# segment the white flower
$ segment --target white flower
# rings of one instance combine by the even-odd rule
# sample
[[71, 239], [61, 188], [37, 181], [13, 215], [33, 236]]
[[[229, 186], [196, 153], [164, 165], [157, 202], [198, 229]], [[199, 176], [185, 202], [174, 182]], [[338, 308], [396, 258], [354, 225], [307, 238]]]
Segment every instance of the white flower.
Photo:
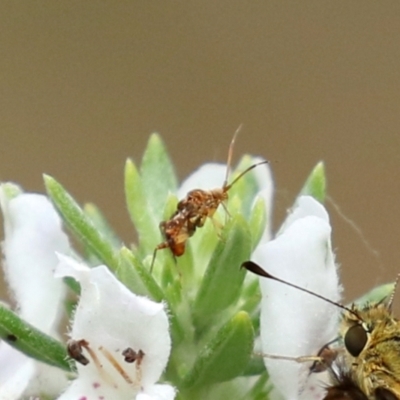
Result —
[[[310, 196], [299, 197], [296, 207], [288, 217], [278, 236], [273, 241], [260, 245], [252, 258], [271, 274], [282, 279], [321, 295], [336, 302], [339, 301], [341, 289], [331, 246], [331, 229], [328, 215], [323, 206]], [[316, 297], [278, 282], [260, 277], [262, 295], [261, 312], [261, 333], [262, 347], [265, 354], [293, 357], [306, 356], [315, 356], [322, 347], [337, 336], [337, 327], [340, 310], [335, 306]], [[268, 359], [264, 359], [272, 383], [285, 399], [323, 399], [324, 387], [321, 374], [309, 374], [310, 363], [297, 363], [293, 361]]]
[[[56, 273], [58, 277], [71, 276], [81, 283], [81, 295], [75, 314], [71, 334], [71, 339], [78, 342], [83, 340], [88, 343], [82, 347], [82, 354], [89, 362], [85, 365], [77, 362], [78, 377], [58, 400], [75, 400], [79, 399], [92, 400], [132, 400], [167, 400], [175, 398], [175, 391], [172, 386], [156, 384], [167, 364], [171, 348], [168, 319], [162, 303], [156, 303], [146, 298], [133, 294], [104, 266], [90, 268], [70, 258], [60, 254]], [[139, 356], [134, 362], [128, 362], [124, 356], [126, 352]]]
[[[62, 230], [61, 221], [49, 200], [45, 196], [36, 194], [20, 194], [15, 197], [9, 198], [8, 191], [16, 189], [9, 184], [2, 184], [0, 188], [0, 203], [3, 213], [5, 236], [2, 249], [4, 254], [3, 267], [10, 291], [18, 307], [17, 311], [22, 318], [44, 332], [54, 336], [59, 320], [61, 307], [65, 292], [63, 282], [54, 278], [53, 273], [58, 261], [55, 252], [58, 251], [68, 253], [70, 249], [67, 237]], [[3, 341], [0, 345], [0, 400], [9, 400], [20, 399], [23, 394], [40, 392], [44, 391], [49, 394], [56, 394], [66, 383], [63, 372], [57, 369], [38, 362], [17, 351]]]

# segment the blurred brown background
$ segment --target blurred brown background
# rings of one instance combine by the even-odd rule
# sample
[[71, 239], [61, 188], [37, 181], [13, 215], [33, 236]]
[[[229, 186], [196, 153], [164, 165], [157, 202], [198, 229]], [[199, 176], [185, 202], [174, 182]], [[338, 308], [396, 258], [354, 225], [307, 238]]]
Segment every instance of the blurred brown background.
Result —
[[132, 240], [133, 234], [124, 205], [123, 168], [126, 157], [140, 158], [149, 135], [153, 130], [161, 133], [175, 161], [180, 179], [206, 160], [225, 161], [229, 142], [239, 123], [245, 124], [237, 142], [236, 155], [246, 152], [262, 155], [271, 160], [277, 186], [275, 223], [279, 221], [311, 169], [321, 159], [326, 162], [330, 194], [345, 214], [355, 222], [370, 245], [366, 247], [358, 233], [333, 211], [334, 243], [342, 268], [347, 300], [361, 294], [373, 285], [394, 279], [400, 268], [400, 206], [400, 184], [398, 178], [400, 165], [400, 2], [303, 1], [299, 2], [265, 1], [242, 2], [226, 1], [138, 1], [122, 2], [36, 1], [24, 2], [4, 1], [0, 2], [0, 140], [0, 180], [15, 180], [29, 190], [43, 191], [41, 175], [44, 171], [59, 179], [80, 202], [95, 200], [126, 241]]

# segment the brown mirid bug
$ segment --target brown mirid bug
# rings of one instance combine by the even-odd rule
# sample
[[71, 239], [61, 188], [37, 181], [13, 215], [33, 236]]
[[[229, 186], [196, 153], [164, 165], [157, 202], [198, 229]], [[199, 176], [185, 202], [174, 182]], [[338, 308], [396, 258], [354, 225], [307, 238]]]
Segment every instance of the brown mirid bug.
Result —
[[152, 271], [156, 256], [158, 250], [169, 248], [175, 258], [184, 254], [187, 240], [195, 233], [197, 228], [202, 228], [209, 217], [216, 226], [213, 216], [221, 203], [227, 212], [225, 204], [228, 199], [228, 192], [237, 181], [254, 168], [260, 165], [268, 163], [266, 160], [253, 164], [238, 175], [232, 182], [228, 184], [229, 171], [231, 163], [234, 145], [236, 137], [241, 127], [239, 127], [235, 133], [230, 144], [228, 155], [226, 175], [222, 187], [210, 190], [196, 189], [190, 191], [183, 199], [178, 202], [176, 210], [169, 220], [160, 222], [160, 230], [165, 240], [161, 243], [157, 245], [154, 251], [150, 269]]

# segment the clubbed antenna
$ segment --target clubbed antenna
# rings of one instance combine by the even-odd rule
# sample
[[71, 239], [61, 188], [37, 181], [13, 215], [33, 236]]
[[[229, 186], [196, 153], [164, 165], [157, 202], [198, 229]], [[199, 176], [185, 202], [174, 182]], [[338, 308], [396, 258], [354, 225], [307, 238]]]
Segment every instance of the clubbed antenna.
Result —
[[391, 294], [387, 303], [387, 308], [390, 310], [392, 306], [394, 298], [397, 288], [400, 276], [400, 274], [398, 274], [396, 278], [396, 280]]
[[270, 274], [257, 264], [251, 261], [247, 261], [241, 264], [241, 268], [244, 268], [252, 272], [257, 275], [279, 282], [304, 292], [321, 299], [352, 314], [360, 321], [363, 322], [359, 315], [353, 310], [345, 306], [318, 294], [296, 285], [281, 279]]

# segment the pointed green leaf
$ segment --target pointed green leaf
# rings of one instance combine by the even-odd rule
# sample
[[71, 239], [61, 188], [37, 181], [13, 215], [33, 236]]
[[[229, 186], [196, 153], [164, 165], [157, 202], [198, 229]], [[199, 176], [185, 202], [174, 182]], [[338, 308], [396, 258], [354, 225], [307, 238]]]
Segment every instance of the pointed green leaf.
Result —
[[[175, 280], [176, 276], [178, 276], [182, 274], [177, 264], [176, 260], [169, 251], [170, 250], [165, 248], [164, 253], [167, 257], [163, 259], [168, 260], [168, 261], [163, 264], [161, 271], [161, 278], [159, 279], [160, 283], [163, 288], [168, 288]], [[185, 257], [185, 254], [182, 256]]]
[[122, 241], [113, 230], [103, 214], [100, 210], [95, 204], [91, 203], [86, 203], [84, 206], [84, 211], [86, 215], [90, 218], [92, 222], [95, 227], [114, 248], [118, 249], [122, 246]]
[[163, 291], [147, 268], [145, 268], [141, 261], [128, 248], [124, 247], [120, 250], [121, 261], [119, 267], [116, 272], [116, 275], [122, 283], [126, 285], [131, 291], [137, 294], [148, 296], [154, 300], [159, 302], [165, 299], [165, 295]]
[[4, 182], [6, 183], [2, 183], [1, 185], [3, 188], [5, 195], [6, 196], [8, 200], [10, 200], [16, 197], [22, 193], [23, 192], [22, 188], [18, 185], [14, 183], [10, 182]]
[[[192, 288], [196, 281], [195, 276], [196, 272], [194, 266], [195, 261], [195, 257], [193, 253], [193, 248], [191, 239], [189, 239], [186, 245], [185, 253], [181, 256], [177, 258], [175, 264], [173, 257], [170, 257], [174, 263], [171, 262], [170, 266], [173, 273], [175, 277], [179, 276], [182, 286], [184, 286]], [[165, 288], [165, 281], [163, 286]], [[164, 265], [164, 269], [166, 268]]]
[[378, 303], [392, 295], [393, 292], [395, 288], [395, 283], [394, 282], [381, 285], [371, 290], [367, 293], [354, 301], [354, 304], [361, 307], [367, 304], [368, 303]]
[[194, 305], [193, 313], [196, 320], [200, 327], [204, 322], [217, 315], [221, 311], [233, 304], [239, 296], [245, 275], [245, 271], [239, 268], [242, 262], [250, 257], [251, 249], [251, 236], [247, 224], [240, 215], [234, 215], [229, 221], [224, 230], [224, 236], [219, 242], [213, 254], [198, 292]]
[[326, 195], [326, 180], [324, 163], [321, 161], [316, 165], [307, 179], [301, 191], [300, 195], [309, 195], [313, 197], [320, 202], [323, 203], [325, 199]]
[[247, 313], [242, 311], [238, 313], [221, 328], [210, 342], [202, 349], [195, 362], [191, 370], [183, 380], [182, 388], [187, 388], [202, 385], [207, 385], [232, 379], [240, 375], [247, 366], [252, 354], [254, 338], [254, 333], [250, 319]]
[[261, 239], [262, 235], [263, 235], [267, 225], [267, 214], [264, 199], [260, 197], [257, 197], [252, 209], [249, 222], [249, 226], [252, 234], [252, 248], [254, 249], [258, 244]]
[[40, 331], [31, 325], [27, 323], [10, 310], [0, 304], [0, 338], [15, 348], [29, 356], [47, 364], [60, 368], [66, 371], [71, 371], [71, 367], [68, 361], [68, 357], [65, 345]]
[[[259, 318], [259, 311], [261, 299], [261, 294], [259, 286], [258, 278], [254, 276], [248, 275], [242, 290], [241, 297], [243, 303], [241, 303], [241, 309], [249, 313], [252, 317], [255, 313]], [[258, 325], [259, 321], [257, 321], [256, 328]]]
[[[222, 229], [218, 229], [210, 219], [207, 220], [203, 227], [197, 229], [195, 233], [188, 241], [188, 247], [186, 252], [187, 254], [190, 247], [192, 254], [189, 266], [183, 258], [186, 254], [179, 259], [178, 265], [184, 264], [184, 278], [197, 285], [198, 281], [203, 278], [204, 275], [213, 253], [220, 239], [217, 235], [222, 233]], [[222, 228], [225, 223], [226, 218], [226, 214], [225, 210], [220, 210], [214, 215], [214, 219], [221, 223]], [[185, 274], [186, 270], [190, 273]], [[219, 217], [222, 213], [222, 218]]]
[[173, 279], [169, 285], [164, 288], [166, 295], [166, 297], [174, 308], [175, 309], [178, 307], [182, 300], [182, 280], [179, 274], [176, 274], [174, 279]]
[[70, 277], [65, 277], [64, 279], [63, 277], [63, 282], [67, 285], [72, 292], [78, 295], [80, 295], [81, 289], [79, 282], [77, 282], [74, 278]]
[[94, 254], [112, 270], [115, 271], [118, 266], [118, 260], [110, 243], [105, 238], [96, 228], [91, 220], [80, 207], [70, 194], [65, 190], [63, 186], [50, 176], [44, 174], [44, 182], [49, 196], [59, 211], [64, 220], [82, 243], [90, 249], [93, 254]]
[[172, 163], [160, 136], [157, 134], [152, 134], [150, 138], [142, 160], [140, 171], [146, 199], [150, 212], [156, 217], [158, 221], [161, 221], [165, 205], [166, 198], [170, 192], [176, 192], [177, 188], [177, 181]]
[[142, 180], [136, 167], [132, 160], [128, 159], [125, 165], [125, 191], [126, 201], [130, 217], [139, 236], [140, 248], [142, 255], [152, 254], [155, 248], [158, 244], [157, 240], [161, 237], [158, 226], [159, 226], [160, 221], [150, 210], [143, 185]]

